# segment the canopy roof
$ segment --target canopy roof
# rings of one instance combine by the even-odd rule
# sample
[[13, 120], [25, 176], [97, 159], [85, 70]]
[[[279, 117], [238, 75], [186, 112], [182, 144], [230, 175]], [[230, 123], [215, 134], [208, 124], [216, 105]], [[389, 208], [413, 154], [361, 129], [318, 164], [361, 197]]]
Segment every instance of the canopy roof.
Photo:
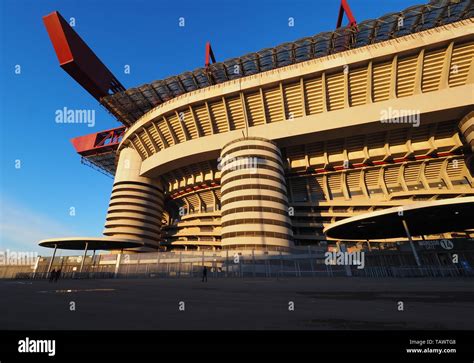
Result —
[[385, 239], [401, 237], [407, 237], [402, 221], [405, 220], [412, 236], [429, 235], [448, 232], [462, 231], [474, 228], [474, 197], [463, 197], [425, 202], [419, 202], [415, 204], [389, 208], [384, 210], [366, 213], [338, 221], [326, 227], [324, 231], [327, 237], [336, 239], [351, 240], [362, 240]]
[[39, 245], [43, 247], [64, 249], [69, 250], [83, 250], [87, 247], [90, 250], [119, 250], [129, 248], [143, 247], [143, 243], [134, 240], [120, 239], [105, 237], [66, 237], [62, 238], [47, 239], [40, 241]]

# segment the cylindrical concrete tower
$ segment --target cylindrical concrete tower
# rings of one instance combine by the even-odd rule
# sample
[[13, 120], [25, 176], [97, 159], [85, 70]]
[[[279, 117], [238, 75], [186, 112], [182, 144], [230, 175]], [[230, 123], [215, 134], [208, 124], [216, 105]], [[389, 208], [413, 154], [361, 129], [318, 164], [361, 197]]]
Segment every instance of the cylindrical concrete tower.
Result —
[[239, 139], [225, 145], [221, 152], [221, 204], [222, 246], [226, 249], [262, 249], [288, 251], [293, 245], [291, 223], [288, 213], [288, 199], [280, 150], [273, 142], [262, 138], [248, 137], [250, 138]]
[[460, 130], [467, 142], [467, 146], [471, 149], [470, 150], [474, 152], [474, 111], [472, 111], [464, 117], [460, 122], [459, 124], [459, 128]]
[[144, 247], [156, 249], [159, 245], [164, 198], [163, 190], [160, 181], [140, 176], [141, 159], [138, 153], [132, 148], [125, 148], [121, 150], [116, 172], [115, 178], [106, 219], [104, 235], [113, 237], [136, 240], [142, 242]]

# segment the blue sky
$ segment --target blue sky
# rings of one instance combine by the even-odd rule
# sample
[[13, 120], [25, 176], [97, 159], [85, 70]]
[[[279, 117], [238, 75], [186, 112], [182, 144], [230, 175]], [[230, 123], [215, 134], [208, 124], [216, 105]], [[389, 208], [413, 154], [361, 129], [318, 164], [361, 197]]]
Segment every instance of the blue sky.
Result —
[[[82, 165], [69, 140], [73, 137], [119, 126], [118, 122], [111, 116], [84, 90], [61, 69], [42, 22], [42, 17], [57, 9], [67, 19], [74, 17], [76, 24], [75, 29], [116, 76], [127, 88], [203, 66], [205, 41], [210, 40], [218, 61], [234, 57], [335, 28], [340, 0], [317, 1], [313, 0], [224, 0], [190, 1], [114, 0], [98, 1], [0, 0], [0, 230], [0, 250], [36, 251], [44, 256], [52, 251], [36, 246], [39, 239], [66, 236], [101, 236], [113, 180], [92, 169]], [[357, 21], [372, 18], [422, 2], [414, 0], [351, 0], [350, 4]], [[94, 109], [96, 113], [95, 127], [91, 128], [84, 124], [59, 124], [55, 122], [55, 111], [64, 107], [71, 109]], [[185, 17], [185, 27], [178, 27], [179, 17]], [[288, 27], [288, 17], [294, 17], [294, 27]], [[130, 74], [124, 74], [124, 65], [130, 65]], [[15, 169], [15, 160], [21, 160], [21, 168]], [[21, 74], [15, 74], [16, 65], [21, 66]], [[69, 214], [71, 206], [75, 208], [75, 217]]]

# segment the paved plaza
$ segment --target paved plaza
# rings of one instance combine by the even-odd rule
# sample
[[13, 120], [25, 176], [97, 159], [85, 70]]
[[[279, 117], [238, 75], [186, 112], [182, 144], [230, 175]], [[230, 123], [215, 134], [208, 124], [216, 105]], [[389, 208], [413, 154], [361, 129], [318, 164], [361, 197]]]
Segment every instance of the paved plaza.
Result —
[[0, 329], [273, 329], [381, 329], [474, 329], [474, 279], [432, 279], [418, 278], [396, 279], [342, 278], [329, 278], [241, 279], [211, 279], [205, 284], [198, 278], [176, 279], [113, 279], [91, 280], [60, 280], [57, 284], [39, 280], [0, 280]]

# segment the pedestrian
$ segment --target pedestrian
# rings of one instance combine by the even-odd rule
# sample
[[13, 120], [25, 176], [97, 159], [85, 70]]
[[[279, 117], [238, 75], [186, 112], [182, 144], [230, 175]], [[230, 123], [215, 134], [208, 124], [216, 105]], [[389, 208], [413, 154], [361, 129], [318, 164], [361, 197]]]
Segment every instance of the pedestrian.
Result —
[[203, 281], [207, 282], [207, 267], [205, 266], [203, 267], [202, 276], [202, 282], [205, 282]]
[[49, 281], [49, 282], [53, 282], [55, 278], [56, 274], [56, 270], [54, 269], [50, 272]]
[[58, 271], [56, 271], [55, 282], [57, 282], [61, 275], [61, 269], [58, 269]]

